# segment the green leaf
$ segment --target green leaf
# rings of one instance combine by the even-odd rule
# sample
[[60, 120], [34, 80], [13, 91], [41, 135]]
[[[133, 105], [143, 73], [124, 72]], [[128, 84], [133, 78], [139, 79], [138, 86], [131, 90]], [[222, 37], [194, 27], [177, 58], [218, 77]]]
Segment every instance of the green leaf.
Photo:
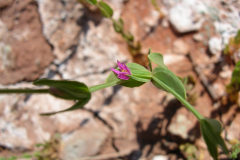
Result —
[[48, 116], [63, 112], [70, 111], [78, 109], [80, 109], [86, 104], [88, 104], [86, 103], [90, 100], [91, 96], [85, 99], [78, 100], [78, 102], [76, 103], [71, 107], [67, 109], [61, 111], [46, 113], [41, 113], [40, 115], [44, 116]]
[[45, 85], [50, 87], [49, 90], [50, 94], [51, 94], [56, 97], [69, 100], [78, 100], [78, 102], [76, 104], [69, 108], [65, 110], [56, 112], [46, 113], [40, 114], [43, 115], [51, 115], [62, 112], [69, 111], [82, 108], [91, 98], [91, 94], [87, 86], [83, 83], [82, 83], [75, 81], [59, 80], [55, 80], [41, 79], [36, 81], [32, 84], [37, 85]]
[[114, 19], [113, 24], [114, 28], [117, 33], [121, 33], [123, 30], [123, 21], [120, 17], [118, 21], [115, 21]]
[[111, 18], [113, 14], [113, 10], [112, 9], [109, 5], [102, 1], [100, 1], [98, 6], [101, 12], [101, 13], [104, 17]]
[[29, 154], [25, 153], [22, 155], [22, 158], [29, 159], [33, 157]]
[[17, 160], [17, 157], [16, 156], [12, 156], [7, 159], [9, 160]]
[[[169, 70], [163, 67], [159, 66], [154, 69], [152, 73], [153, 75], [153, 79], [152, 83], [158, 88], [171, 93], [171, 92], [175, 92], [179, 95], [184, 99], [186, 98], [186, 92], [184, 86], [177, 76]], [[160, 83], [158, 82], [159, 80], [160, 82]]]
[[240, 62], [239, 60], [236, 64], [234, 69], [232, 75], [231, 83], [236, 83], [240, 84]]
[[37, 85], [45, 85], [50, 87], [49, 91], [50, 93], [51, 94], [59, 98], [70, 100], [76, 100], [84, 98], [86, 98], [90, 95], [87, 95], [90, 93], [87, 86], [83, 83], [77, 82], [77, 81], [59, 80], [58, 80], [41, 79], [36, 81], [32, 84]]
[[217, 145], [211, 142], [211, 138], [210, 140], [208, 136], [205, 132], [202, 131], [205, 129], [202, 123], [200, 123], [201, 131], [204, 139], [207, 145], [208, 149], [208, 150], [210, 154], [213, 158], [214, 160], [218, 160], [218, 154]]
[[214, 159], [217, 159], [217, 155], [216, 150], [217, 146], [218, 146], [222, 149], [224, 153], [228, 155], [229, 153], [229, 152], [228, 148], [227, 148], [225, 143], [221, 136], [222, 127], [221, 123], [214, 119], [204, 118], [200, 121], [201, 130], [203, 137], [208, 147], [209, 152]]
[[228, 157], [232, 159], [237, 159], [238, 155], [240, 152], [240, 143], [233, 145], [232, 148], [232, 152], [230, 156]]
[[[122, 86], [129, 87], [131, 88], [140, 86], [147, 82], [151, 81], [152, 76], [151, 73], [147, 69], [140, 65], [135, 63], [128, 63], [127, 66], [130, 70], [132, 75], [129, 75], [129, 80], [123, 80], [119, 79], [115, 73], [111, 72], [106, 80], [107, 81], [103, 84], [91, 87], [89, 89], [91, 93], [101, 89], [116, 85], [120, 85]], [[117, 69], [119, 69], [118, 67]]]
[[150, 53], [148, 56], [149, 59], [153, 62], [159, 66], [160, 66], [167, 69], [167, 66], [164, 64], [163, 60], [163, 58], [162, 54], [158, 53]]
[[237, 34], [234, 39], [235, 44], [238, 44], [236, 45], [240, 44], [240, 30], [238, 30]]
[[92, 5], [96, 5], [97, 4], [97, 0], [85, 0]]

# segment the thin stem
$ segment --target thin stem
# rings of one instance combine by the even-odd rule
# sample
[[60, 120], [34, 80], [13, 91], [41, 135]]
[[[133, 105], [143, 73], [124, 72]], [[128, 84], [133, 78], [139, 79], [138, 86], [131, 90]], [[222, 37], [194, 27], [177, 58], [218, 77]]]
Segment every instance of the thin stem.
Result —
[[[152, 66], [151, 61], [148, 56], [150, 70], [152, 73]], [[150, 47], [148, 54], [149, 56], [151, 53], [151, 49]]]
[[183, 98], [177, 93], [171, 89], [171, 88], [166, 85], [161, 81], [157, 78], [153, 76], [153, 80], [157, 82], [158, 84], [162, 86], [169, 92], [175, 96], [182, 104], [196, 116], [199, 121], [203, 119], [204, 117], [190, 104]]
[[49, 93], [49, 90], [47, 89], [31, 89], [25, 88], [27, 89], [0, 89], [0, 94], [15, 94], [13, 93], [18, 94], [23, 93], [27, 94], [36, 93]]

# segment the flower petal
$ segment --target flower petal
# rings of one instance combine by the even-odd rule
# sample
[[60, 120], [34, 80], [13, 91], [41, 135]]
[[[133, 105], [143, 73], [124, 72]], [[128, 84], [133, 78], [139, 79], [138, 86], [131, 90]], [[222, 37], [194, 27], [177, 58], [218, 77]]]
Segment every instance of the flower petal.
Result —
[[124, 70], [124, 66], [121, 62], [117, 61], [118, 66], [120, 70]]
[[127, 72], [122, 72], [118, 74], [118, 78], [120, 79], [127, 80], [130, 78], [127, 76], [126, 77]]
[[117, 74], [121, 73], [121, 72], [112, 68], [110, 69]]
[[125, 63], [121, 64], [124, 66], [124, 70], [128, 72], [129, 75], [131, 75], [131, 71], [130, 70], [126, 65]]

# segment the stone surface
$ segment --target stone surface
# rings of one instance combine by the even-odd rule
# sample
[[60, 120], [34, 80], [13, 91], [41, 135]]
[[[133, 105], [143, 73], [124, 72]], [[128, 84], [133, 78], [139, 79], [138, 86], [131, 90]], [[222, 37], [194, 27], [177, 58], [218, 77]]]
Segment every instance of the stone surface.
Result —
[[39, 15], [37, 11], [37, 4], [32, 0], [22, 0], [18, 2], [15, 0], [11, 6], [12, 7], [5, 8], [1, 11], [0, 44], [0, 68], [0, 83], [3, 84], [15, 83], [24, 80], [28, 80], [28, 81], [37, 79], [43, 72], [44, 68], [52, 62], [53, 58], [51, 48], [48, 44], [41, 32], [42, 28], [41, 23], [39, 19]]
[[97, 128], [107, 133], [108, 129], [101, 124], [98, 120], [94, 119], [92, 114], [89, 112], [81, 110], [59, 114], [53, 116], [45, 117], [39, 116], [39, 113], [50, 112], [62, 110], [67, 108], [74, 104], [75, 102], [58, 99], [50, 95], [31, 95], [26, 103], [24, 101], [25, 96], [18, 97], [20, 96], [6, 96], [2, 97], [0, 101], [1, 111], [1, 128], [1, 145], [6, 146], [12, 149], [17, 148], [32, 149], [36, 143], [41, 143], [48, 140], [54, 132], [61, 133], [68, 133], [72, 132], [80, 127], [88, 129], [89, 128]]
[[82, 26], [78, 23], [82, 23], [83, 19], [85, 13], [82, 5], [76, 1], [75, 0], [65, 1], [63, 3], [60, 1], [58, 1], [38, 0], [38, 9], [43, 26], [43, 33], [45, 37], [48, 41], [53, 47], [53, 52], [56, 57], [55, 61], [56, 63], [60, 63], [64, 60], [76, 49], [78, 41], [79, 35], [80, 33], [85, 32], [83, 27], [87, 27], [86, 26]]
[[240, 115], [239, 112], [231, 123], [229, 127], [226, 131], [227, 131], [227, 139], [230, 140], [235, 139], [239, 139], [240, 137], [240, 132], [239, 128], [240, 122]]
[[200, 29], [204, 21], [204, 19], [202, 15], [201, 14], [202, 12], [206, 12], [206, 8], [202, 2], [200, 1], [195, 0], [191, 1], [183, 1], [177, 4], [169, 10], [169, 18], [170, 22], [173, 26], [176, 31], [180, 33], [184, 33], [194, 31], [196, 31]]
[[103, 144], [107, 137], [107, 134], [104, 132], [98, 129], [93, 129], [95, 128], [88, 130], [82, 130], [84, 129], [77, 130], [73, 133], [69, 135], [64, 136], [63, 140], [62, 141], [61, 152], [62, 156], [61, 156], [63, 160], [77, 159], [82, 157], [95, 155], [96, 154], [98, 153], [102, 144]]
[[197, 42], [200, 42], [204, 40], [204, 38], [203, 34], [199, 33], [193, 35], [193, 39]]
[[[60, 71], [63, 72], [63, 79], [75, 79], [75, 77], [79, 77], [84, 76], [91, 74], [95, 74], [104, 72], [110, 70], [111, 67], [117, 66], [117, 60], [122, 61], [120, 62], [126, 61], [126, 57], [120, 51], [117, 45], [113, 43], [114, 37], [114, 32], [110, 21], [106, 20], [97, 26], [94, 25], [94, 23], [89, 23], [90, 30], [85, 34], [87, 35], [81, 34], [80, 37], [78, 47], [75, 54], [73, 58], [68, 61], [68, 64], [65, 69], [61, 69]], [[109, 36], [105, 35], [109, 34]]]
[[182, 55], [170, 54], [164, 54], [164, 64], [166, 65], [170, 65], [178, 63], [184, 60], [186, 58]]
[[174, 41], [173, 44], [173, 53], [184, 55], [187, 55], [189, 52], [189, 48], [187, 44], [182, 40], [180, 39], [178, 39]]
[[179, 136], [184, 139], [192, 139], [189, 135], [190, 130], [194, 127], [195, 127], [196, 120], [190, 119], [189, 116], [192, 118], [194, 118], [190, 115], [191, 113], [184, 108], [181, 108], [177, 113], [172, 119], [170, 124], [168, 128], [168, 130], [170, 133], [170, 134]]
[[152, 160], [168, 160], [169, 159], [168, 156], [162, 155], [157, 155], [153, 157]]
[[0, 9], [3, 8], [10, 6], [12, 4], [13, 0], [0, 0]]
[[221, 53], [222, 49], [222, 39], [218, 37], [211, 37], [208, 43], [210, 52], [215, 55], [219, 57]]

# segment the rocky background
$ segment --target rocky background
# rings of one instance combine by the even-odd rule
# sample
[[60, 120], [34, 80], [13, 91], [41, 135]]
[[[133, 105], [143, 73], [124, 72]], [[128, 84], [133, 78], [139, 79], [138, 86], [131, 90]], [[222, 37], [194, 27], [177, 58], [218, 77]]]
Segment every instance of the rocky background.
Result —
[[[190, 156], [184, 147], [191, 146], [198, 159], [206, 160], [211, 159], [201, 134], [199, 124], [194, 116], [172, 96], [156, 88], [150, 82], [140, 87], [131, 89], [118, 86], [111, 87], [93, 93], [91, 100], [83, 109], [46, 117], [39, 116], [39, 113], [62, 110], [74, 104], [74, 101], [61, 100], [48, 95], [41, 94], [27, 95], [18, 94], [10, 95], [0, 95], [0, 157], [21, 157], [26, 153], [31, 155], [37, 153], [50, 159], [77, 160], [93, 159], [98, 160], [110, 159], [143, 160], [168, 160], [185, 159]], [[110, 20], [102, 17], [99, 11], [94, 7], [80, 3], [75, 0], [0, 0], [0, 88], [16, 88], [35, 87], [30, 83], [39, 78], [62, 79], [69, 79], [83, 82], [90, 86], [103, 83], [110, 72], [110, 67], [116, 67], [117, 60], [124, 62], [130, 62], [134, 61], [123, 38], [115, 32]], [[233, 69], [240, 56], [240, 52], [235, 52], [230, 62], [226, 60], [223, 50], [230, 37], [235, 36], [240, 27], [240, 0], [156, 0], [157, 4], [160, 10], [156, 10], [150, 0], [105, 0], [114, 10], [114, 18], [123, 17], [125, 30], [129, 30], [142, 45], [142, 53], [146, 54], [149, 48], [164, 55], [164, 62], [175, 74], [181, 77], [192, 76], [194, 84], [188, 95], [194, 95], [192, 101], [195, 107], [202, 115], [220, 120], [224, 126], [223, 137], [228, 141], [235, 139], [240, 139], [240, 107], [236, 104], [222, 105], [222, 99], [226, 94], [225, 86], [230, 83], [231, 75]], [[41, 147], [36, 147], [36, 144], [49, 144]], [[225, 155], [220, 155], [220, 159], [227, 159]]]

